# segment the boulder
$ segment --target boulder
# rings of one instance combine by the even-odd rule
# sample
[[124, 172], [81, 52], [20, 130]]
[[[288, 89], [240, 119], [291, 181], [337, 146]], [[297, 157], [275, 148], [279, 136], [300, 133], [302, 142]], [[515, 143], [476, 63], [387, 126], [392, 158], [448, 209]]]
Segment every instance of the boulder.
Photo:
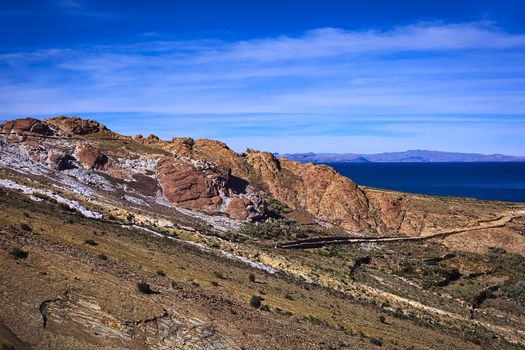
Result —
[[248, 199], [244, 197], [234, 197], [230, 199], [227, 208], [227, 212], [231, 218], [238, 220], [244, 220], [248, 219], [253, 212], [253, 203]]
[[88, 144], [83, 143], [79, 145], [76, 151], [78, 161], [84, 168], [91, 169], [95, 169], [100, 170], [105, 168], [109, 160], [107, 156], [104, 154], [97, 148]]

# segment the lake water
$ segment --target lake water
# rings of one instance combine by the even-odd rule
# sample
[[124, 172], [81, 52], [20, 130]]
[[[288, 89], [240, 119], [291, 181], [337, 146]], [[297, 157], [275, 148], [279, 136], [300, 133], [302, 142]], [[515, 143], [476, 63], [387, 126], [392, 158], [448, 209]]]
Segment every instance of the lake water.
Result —
[[406, 192], [445, 196], [468, 197], [473, 198], [504, 201], [525, 202], [525, 162], [514, 162], [510, 163], [327, 163], [340, 173], [350, 178], [359, 184], [372, 187], [397, 190]]

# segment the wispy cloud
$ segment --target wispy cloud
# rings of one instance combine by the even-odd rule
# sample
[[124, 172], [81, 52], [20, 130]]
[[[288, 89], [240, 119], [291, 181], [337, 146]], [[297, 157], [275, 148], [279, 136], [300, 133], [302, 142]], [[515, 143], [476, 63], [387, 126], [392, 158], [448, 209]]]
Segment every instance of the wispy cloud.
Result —
[[[465, 147], [480, 143], [468, 141], [484, 134], [488, 145], [504, 131], [510, 136], [497, 147], [509, 147], [509, 152], [517, 147], [516, 131], [525, 132], [525, 123], [517, 123], [508, 116], [525, 114], [525, 35], [506, 33], [490, 23], [465, 23], [459, 24], [421, 23], [385, 31], [369, 30], [353, 31], [331, 28], [314, 29], [294, 38], [288, 36], [233, 42], [216, 40], [178, 41], [149, 40], [130, 44], [16, 52], [0, 55], [0, 113], [20, 114], [107, 113], [132, 112], [133, 121], [128, 129], [122, 119], [115, 118], [126, 131], [148, 127], [147, 116], [162, 115], [164, 124], [167, 115], [185, 128], [175, 128], [191, 135], [228, 139], [238, 145], [252, 140], [283, 136], [283, 132], [296, 138], [297, 143], [282, 143], [277, 151], [298, 151], [300, 147], [313, 147], [313, 140], [348, 137], [345, 145], [352, 148], [365, 137], [382, 146], [390, 137], [403, 137], [404, 142], [422, 142], [438, 125], [452, 135], [443, 125], [458, 127], [458, 120], [467, 120], [470, 127], [460, 127]], [[433, 126], [404, 118], [417, 118], [423, 116], [444, 120]], [[323, 143], [323, 151], [337, 151], [340, 142]], [[183, 122], [183, 115], [197, 115], [190, 124]], [[491, 113], [488, 124], [475, 119]], [[470, 132], [475, 124], [488, 132]], [[371, 115], [388, 119], [378, 124]], [[308, 120], [303, 123], [297, 122], [298, 115]], [[406, 129], [394, 129], [390, 125], [399, 125]], [[365, 118], [358, 126], [355, 118]], [[306, 142], [298, 142], [302, 133]], [[446, 119], [445, 114], [459, 119]], [[407, 123], [417, 126], [409, 129]]]

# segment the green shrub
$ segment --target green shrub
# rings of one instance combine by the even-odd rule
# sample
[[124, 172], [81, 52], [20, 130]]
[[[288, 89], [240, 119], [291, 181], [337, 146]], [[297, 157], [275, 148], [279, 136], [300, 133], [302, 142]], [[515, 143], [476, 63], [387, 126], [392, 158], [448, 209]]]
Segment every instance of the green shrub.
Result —
[[249, 281], [253, 283], [255, 283], [256, 279], [256, 276], [252, 273], [250, 273], [249, 277]]
[[99, 259], [104, 260], [108, 260], [108, 257], [104, 254], [99, 254], [98, 257]]
[[211, 281], [210, 283], [215, 287], [219, 286], [219, 283], [216, 281]]
[[166, 273], [162, 270], [158, 270], [157, 272], [157, 276], [158, 275], [162, 277], [166, 277]]
[[87, 239], [86, 241], [85, 239], [85, 244], [87, 244], [93, 246], [97, 246], [98, 244], [97, 242], [91, 239]]

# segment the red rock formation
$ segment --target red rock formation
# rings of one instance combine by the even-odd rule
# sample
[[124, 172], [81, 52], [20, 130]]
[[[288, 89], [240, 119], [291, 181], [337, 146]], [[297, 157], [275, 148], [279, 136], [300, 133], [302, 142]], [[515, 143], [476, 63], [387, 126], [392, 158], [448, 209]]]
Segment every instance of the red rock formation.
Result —
[[158, 178], [165, 197], [171, 202], [182, 207], [192, 209], [196, 209], [211, 213], [215, 213], [219, 211], [222, 200], [219, 193], [224, 189], [229, 176], [229, 172], [203, 163], [200, 169], [189, 161], [175, 158], [170, 156], [166, 156], [159, 161], [158, 168]]
[[79, 144], [77, 151], [77, 157], [79, 162], [84, 168], [91, 169], [104, 169], [108, 161], [108, 157], [99, 150], [99, 149], [88, 144]]
[[252, 202], [246, 198], [242, 197], [235, 197], [230, 200], [227, 208], [227, 212], [231, 218], [238, 220], [244, 220], [248, 219], [250, 215], [254, 212]]

